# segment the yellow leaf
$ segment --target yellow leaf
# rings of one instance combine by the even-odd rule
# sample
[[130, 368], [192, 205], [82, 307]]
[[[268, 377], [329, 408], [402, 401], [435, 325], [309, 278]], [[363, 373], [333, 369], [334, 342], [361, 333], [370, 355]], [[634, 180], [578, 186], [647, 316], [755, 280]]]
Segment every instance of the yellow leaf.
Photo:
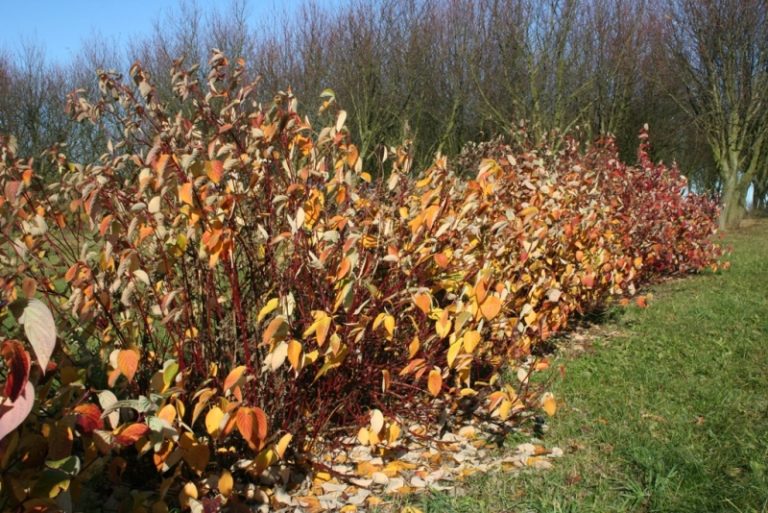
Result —
[[394, 443], [399, 437], [401, 432], [401, 429], [398, 423], [392, 422], [389, 427], [388, 434], [388, 441], [390, 445]]
[[198, 499], [198, 492], [196, 487], [193, 482], [187, 482], [182, 489], [179, 494], [179, 501], [182, 507], [186, 509], [189, 505], [190, 499]]
[[393, 336], [395, 328], [395, 318], [391, 315], [387, 314], [384, 318], [384, 327], [388, 334], [388, 339], [391, 340]]
[[189, 467], [199, 475], [203, 473], [207, 466], [210, 460], [210, 451], [208, 445], [198, 442], [190, 432], [184, 432], [179, 438], [179, 445], [182, 450], [182, 457]]
[[481, 339], [480, 333], [476, 331], [473, 330], [466, 332], [463, 338], [464, 351], [471, 354], [475, 349], [479, 343]]
[[448, 367], [451, 368], [453, 367], [453, 364], [462, 346], [462, 339], [459, 339], [450, 344], [447, 354], [447, 359]]
[[279, 303], [279, 298], [271, 298], [267, 303], [260, 311], [257, 318], [258, 322], [260, 322], [268, 315], [278, 307]]
[[275, 451], [277, 455], [282, 460], [288, 447], [292, 439], [292, 434], [288, 433], [283, 435], [279, 441], [275, 445]]
[[438, 396], [442, 388], [442, 377], [439, 369], [435, 368], [430, 371], [428, 378], [428, 391], [434, 396]]
[[362, 445], [368, 445], [370, 438], [369, 432], [367, 428], [363, 427], [362, 426], [358, 432], [357, 437], [359, 441]]
[[542, 400], [541, 402], [543, 410], [550, 416], [554, 416], [556, 412], [557, 408], [557, 404], [554, 396], [550, 393], [546, 393], [542, 396]]
[[209, 434], [214, 438], [218, 437], [220, 429], [221, 422], [224, 416], [223, 412], [218, 406], [214, 406], [206, 415], [205, 420], [206, 429]]
[[268, 468], [278, 460], [277, 455], [271, 447], [267, 447], [258, 454], [255, 460], [255, 466], [254, 471], [257, 475], [261, 473]]
[[303, 337], [308, 337], [315, 333], [316, 339], [319, 347], [322, 347], [325, 343], [331, 322], [331, 318], [325, 311], [313, 311], [312, 314], [315, 320], [309, 328], [303, 333]]
[[290, 364], [293, 369], [297, 371], [300, 370], [301, 362], [302, 345], [299, 341], [295, 340], [291, 340], [288, 344], [287, 353], [287, 357]]
[[167, 404], [159, 411], [157, 415], [159, 418], [164, 420], [170, 424], [172, 424], [175, 419], [176, 415], [176, 408], [171, 404]]
[[436, 332], [440, 338], [444, 338], [450, 333], [452, 321], [448, 317], [448, 311], [443, 309], [442, 313], [436, 323]]
[[373, 330], [376, 330], [382, 323], [384, 319], [384, 318], [387, 314], [384, 312], [378, 314], [374, 321], [373, 326]]
[[232, 475], [228, 470], [224, 469], [218, 480], [218, 490], [224, 497], [228, 497], [232, 492], [234, 483]]
[[506, 420], [509, 416], [511, 411], [512, 406], [512, 402], [507, 399], [503, 399], [500, 405], [498, 410], [499, 414], [499, 418], [502, 420]]
[[179, 200], [184, 203], [193, 206], [192, 186], [192, 182], [187, 182], [179, 186], [178, 190]]

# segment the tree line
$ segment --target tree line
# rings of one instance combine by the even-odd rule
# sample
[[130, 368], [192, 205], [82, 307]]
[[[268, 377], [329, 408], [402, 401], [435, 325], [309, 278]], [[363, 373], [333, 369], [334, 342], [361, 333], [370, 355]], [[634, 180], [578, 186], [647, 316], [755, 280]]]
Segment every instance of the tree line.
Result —
[[768, 0], [348, 0], [335, 4], [307, 1], [296, 10], [274, 13], [268, 18], [251, 21], [246, 1], [234, 1], [223, 10], [207, 12], [194, 2], [185, 2], [156, 22], [149, 34], [122, 47], [106, 38], [87, 40], [76, 57], [66, 64], [48, 62], [42, 48], [28, 43], [18, 52], [0, 52], [0, 132], [16, 135], [21, 153], [36, 156], [57, 142], [67, 142], [69, 155], [84, 161], [99, 158], [111, 127], [74, 123], [64, 111], [65, 95], [76, 89], [97, 90], [96, 70], [127, 71], [133, 61], [141, 62], [163, 101], [173, 102], [171, 63], [183, 55], [187, 63], [200, 63], [201, 78], [211, 47], [244, 60], [252, 78], [260, 77], [260, 98], [269, 102], [275, 93], [290, 87], [303, 104], [303, 111], [312, 117], [324, 106], [321, 92], [330, 87], [338, 103], [348, 111], [351, 130], [362, 155], [371, 157], [380, 146], [409, 141], [415, 162], [426, 163], [438, 152], [456, 157], [469, 142], [524, 133], [533, 140], [555, 140], [567, 133], [586, 143], [605, 133], [614, 134], [624, 159], [633, 160], [639, 129], [649, 123], [656, 159], [679, 162], [694, 189], [719, 195], [726, 205], [720, 225], [734, 225], [747, 207], [750, 193], [753, 207], [765, 208], [768, 195]]

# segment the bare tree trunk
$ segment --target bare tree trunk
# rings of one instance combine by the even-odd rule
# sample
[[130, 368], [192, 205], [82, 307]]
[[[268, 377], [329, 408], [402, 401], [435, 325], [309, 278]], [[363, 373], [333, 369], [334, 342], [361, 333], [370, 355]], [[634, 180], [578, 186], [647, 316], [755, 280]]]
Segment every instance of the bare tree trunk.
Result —
[[728, 177], [724, 183], [722, 200], [723, 206], [719, 221], [719, 228], [725, 230], [737, 228], [745, 213], [745, 192], [737, 177], [735, 172], [726, 174]]

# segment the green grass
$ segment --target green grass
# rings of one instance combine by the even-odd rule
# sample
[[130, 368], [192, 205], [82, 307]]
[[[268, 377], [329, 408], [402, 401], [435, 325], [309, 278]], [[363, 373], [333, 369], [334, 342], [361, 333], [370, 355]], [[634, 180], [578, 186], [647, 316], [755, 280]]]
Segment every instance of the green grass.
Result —
[[563, 448], [566, 453], [553, 470], [483, 476], [467, 482], [461, 495], [440, 493], [410, 499], [425, 512], [481, 512], [768, 512], [768, 223], [763, 222], [730, 237], [734, 250], [729, 271], [677, 280], [655, 287], [649, 309], [630, 307], [597, 331], [619, 333], [595, 341], [591, 350], [577, 357], [559, 357], [557, 362], [566, 364], [566, 377], [555, 382], [554, 391], [562, 404], [552, 421], [544, 443]]

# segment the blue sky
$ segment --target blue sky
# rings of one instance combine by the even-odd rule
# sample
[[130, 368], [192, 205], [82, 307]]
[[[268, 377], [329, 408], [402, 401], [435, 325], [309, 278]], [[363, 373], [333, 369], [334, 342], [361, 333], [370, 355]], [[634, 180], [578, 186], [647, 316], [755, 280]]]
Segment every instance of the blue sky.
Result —
[[[13, 52], [17, 51], [24, 41], [40, 45], [46, 50], [46, 57], [50, 62], [65, 63], [80, 49], [83, 40], [98, 34], [122, 44], [151, 32], [154, 21], [163, 19], [166, 14], [179, 8], [179, 0], [127, 0], [123, 1], [103, 0], [0, 0], [0, 48]], [[301, 0], [250, 0], [247, 4], [249, 19], [254, 25], [275, 10], [300, 4]], [[217, 8], [226, 10], [229, 1], [198, 0], [197, 4], [206, 12]]]

